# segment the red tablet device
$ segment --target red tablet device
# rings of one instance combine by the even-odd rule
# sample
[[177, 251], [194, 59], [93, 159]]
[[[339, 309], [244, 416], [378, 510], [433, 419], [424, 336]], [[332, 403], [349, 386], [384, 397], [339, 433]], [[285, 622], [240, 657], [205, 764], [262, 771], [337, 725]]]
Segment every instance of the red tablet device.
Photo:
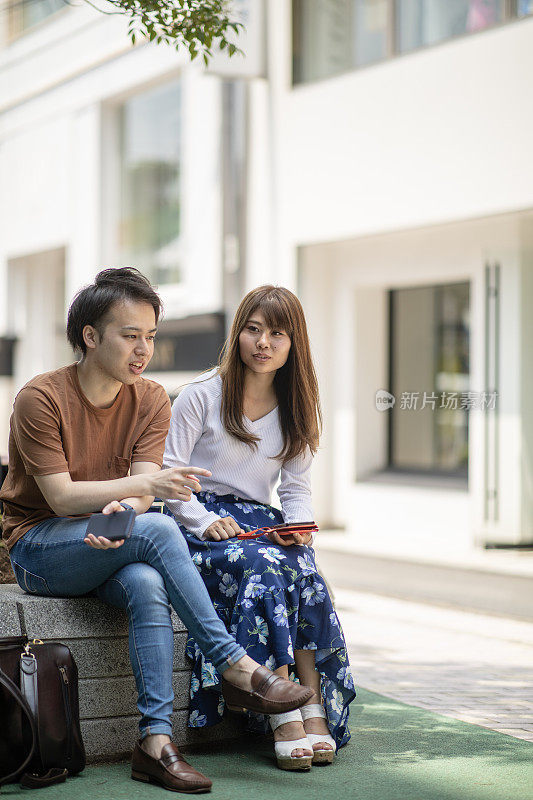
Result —
[[281, 536], [290, 536], [295, 533], [304, 534], [309, 533], [318, 532], [318, 525], [313, 521], [298, 523], [285, 523], [269, 527], [260, 528], [237, 535], [236, 539], [251, 539], [259, 537], [272, 532], [276, 532]]

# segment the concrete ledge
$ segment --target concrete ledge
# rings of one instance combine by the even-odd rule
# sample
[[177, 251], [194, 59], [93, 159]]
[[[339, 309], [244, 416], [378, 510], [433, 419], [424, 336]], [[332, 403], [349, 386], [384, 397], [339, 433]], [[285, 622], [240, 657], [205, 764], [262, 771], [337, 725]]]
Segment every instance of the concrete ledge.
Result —
[[[0, 585], [0, 636], [20, 635], [21, 631], [17, 603], [21, 611], [29, 637], [45, 641], [60, 640], [70, 648], [78, 666], [81, 728], [89, 762], [122, 757], [129, 754], [138, 735], [139, 714], [136, 707], [136, 690], [128, 653], [128, 630], [126, 613], [103, 603], [96, 598], [49, 598], [26, 594], [15, 584]], [[180, 619], [172, 611], [172, 621], [174, 633], [174, 668], [173, 683], [175, 697], [172, 721], [174, 740], [180, 746], [197, 744], [234, 738], [243, 732], [239, 722], [231, 720], [208, 729], [191, 729], [187, 727], [187, 713], [191, 670], [185, 655], [187, 632]]]
[[[16, 609], [17, 601], [22, 604], [28, 635], [35, 636], [44, 640], [54, 638], [70, 639], [87, 638], [108, 638], [122, 635], [127, 637], [127, 620], [125, 612], [102, 603], [99, 599], [90, 597], [68, 598], [43, 597], [25, 593], [15, 584], [5, 584], [0, 587], [0, 602], [14, 609], [15, 633], [20, 631]], [[173, 627], [175, 632], [186, 632], [186, 629], [176, 614], [172, 612]]]

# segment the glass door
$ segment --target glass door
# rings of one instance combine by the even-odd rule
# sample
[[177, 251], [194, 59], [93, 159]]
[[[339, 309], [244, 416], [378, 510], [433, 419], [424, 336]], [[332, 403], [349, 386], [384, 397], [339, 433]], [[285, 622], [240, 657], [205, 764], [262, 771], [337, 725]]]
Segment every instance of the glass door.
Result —
[[389, 446], [389, 464], [391, 468], [411, 471], [468, 477], [468, 417], [475, 400], [469, 389], [469, 377], [470, 287], [468, 282], [394, 290], [390, 292], [390, 390], [396, 400], [390, 415]]

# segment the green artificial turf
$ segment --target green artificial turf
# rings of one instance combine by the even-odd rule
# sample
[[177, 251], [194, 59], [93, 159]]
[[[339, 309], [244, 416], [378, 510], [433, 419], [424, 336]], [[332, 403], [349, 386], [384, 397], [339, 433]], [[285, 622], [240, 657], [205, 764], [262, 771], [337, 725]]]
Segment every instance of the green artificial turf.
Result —
[[[223, 745], [212, 745], [188, 754], [188, 761], [213, 780], [212, 800], [346, 800], [351, 797], [360, 800], [533, 800], [533, 744], [398, 702], [360, 688], [351, 713], [352, 740], [338, 755], [333, 765], [312, 768], [308, 773], [283, 772], [277, 769], [273, 760], [272, 743], [262, 738]], [[65, 784], [38, 790], [38, 800], [151, 800], [159, 797], [163, 800], [171, 796], [158, 787], [131, 780], [129, 763], [90, 765], [80, 776], [68, 779]], [[1, 787], [5, 798], [31, 794], [31, 790], [23, 790], [17, 785]]]

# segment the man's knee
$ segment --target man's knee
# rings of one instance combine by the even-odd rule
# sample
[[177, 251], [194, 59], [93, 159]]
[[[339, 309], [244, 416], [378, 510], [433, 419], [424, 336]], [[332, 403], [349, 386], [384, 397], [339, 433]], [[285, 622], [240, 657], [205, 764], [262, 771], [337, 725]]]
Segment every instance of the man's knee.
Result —
[[162, 536], [167, 540], [171, 537], [187, 549], [185, 540], [177, 524], [172, 517], [165, 514], [149, 513], [138, 515], [134, 525], [133, 532], [141, 535], [146, 536], [155, 541]]
[[168, 596], [163, 578], [157, 570], [148, 564], [143, 562], [129, 564], [117, 571], [109, 581], [119, 585], [124, 599], [124, 606], [147, 606], [157, 603], [169, 604]]
[[140, 588], [148, 593], [157, 592], [164, 584], [163, 578], [157, 570], [148, 564], [143, 562], [139, 562], [126, 565], [115, 573], [113, 577], [123, 585], [125, 590], [129, 592]]

